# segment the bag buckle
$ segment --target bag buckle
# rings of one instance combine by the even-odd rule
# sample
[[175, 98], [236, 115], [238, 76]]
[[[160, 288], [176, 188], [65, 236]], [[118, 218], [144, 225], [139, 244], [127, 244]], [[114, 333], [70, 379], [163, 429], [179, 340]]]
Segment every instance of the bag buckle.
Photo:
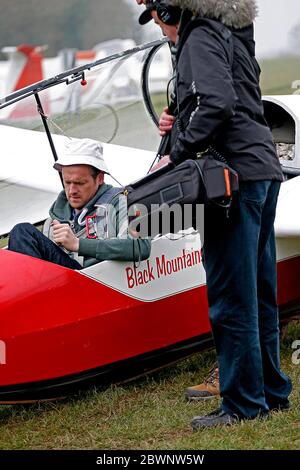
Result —
[[90, 239], [96, 239], [97, 237], [97, 222], [96, 218], [97, 218], [96, 214], [89, 216], [86, 217], [86, 228], [87, 238]]

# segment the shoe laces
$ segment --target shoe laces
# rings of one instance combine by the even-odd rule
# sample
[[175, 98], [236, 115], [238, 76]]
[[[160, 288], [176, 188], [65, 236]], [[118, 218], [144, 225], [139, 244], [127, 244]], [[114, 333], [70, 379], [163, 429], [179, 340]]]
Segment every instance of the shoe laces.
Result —
[[209, 370], [207, 378], [204, 381], [205, 384], [209, 384], [214, 385], [216, 384], [214, 383], [219, 381], [219, 370], [217, 366], [215, 365]]

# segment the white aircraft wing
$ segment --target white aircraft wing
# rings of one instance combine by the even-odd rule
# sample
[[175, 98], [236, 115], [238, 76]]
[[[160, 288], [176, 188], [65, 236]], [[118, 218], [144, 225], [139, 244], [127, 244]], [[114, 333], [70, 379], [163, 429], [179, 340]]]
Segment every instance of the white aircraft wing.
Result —
[[287, 181], [282, 184], [279, 196], [275, 224], [275, 230], [276, 236], [280, 238], [293, 237], [300, 237], [300, 212], [299, 208], [300, 198], [300, 175]]
[[[9, 232], [15, 224], [22, 222], [28, 222], [34, 224], [44, 220], [48, 215], [46, 208], [51, 206], [55, 198], [55, 194], [53, 193], [36, 189], [16, 184], [0, 181], [1, 208], [0, 213], [1, 220], [0, 225], [0, 235], [3, 235]], [[9, 204], [5, 203], [9, 200]]]

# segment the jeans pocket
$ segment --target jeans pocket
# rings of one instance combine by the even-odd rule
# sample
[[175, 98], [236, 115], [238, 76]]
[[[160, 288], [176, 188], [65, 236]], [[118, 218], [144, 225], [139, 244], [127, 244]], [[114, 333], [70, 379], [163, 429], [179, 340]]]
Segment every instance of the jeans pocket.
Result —
[[240, 202], [260, 205], [260, 206], [264, 204], [267, 198], [268, 192], [272, 181], [268, 180], [262, 181], [256, 181], [242, 182], [240, 185], [240, 190], [239, 194], [240, 198]]

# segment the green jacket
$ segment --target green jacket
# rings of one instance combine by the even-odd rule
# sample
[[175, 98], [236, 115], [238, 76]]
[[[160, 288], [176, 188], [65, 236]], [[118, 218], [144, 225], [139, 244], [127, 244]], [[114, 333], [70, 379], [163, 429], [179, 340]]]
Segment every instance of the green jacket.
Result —
[[[80, 238], [79, 250], [78, 255], [84, 257], [83, 267], [88, 267], [100, 261], [108, 260], [131, 261], [137, 261], [147, 259], [150, 255], [151, 247], [151, 243], [150, 239], [142, 239], [130, 238], [126, 231], [124, 235], [120, 233], [121, 226], [127, 219], [127, 211], [122, 204], [120, 206], [118, 194], [112, 198], [110, 208], [108, 212], [108, 238], [100, 238], [94, 239]], [[62, 191], [51, 207], [49, 211], [51, 219], [55, 219], [62, 223], [73, 221], [73, 210], [68, 201], [64, 190]], [[103, 183], [93, 198], [85, 207], [87, 209], [86, 216], [95, 214], [95, 204], [104, 193], [113, 186]], [[82, 231], [83, 227], [78, 224], [78, 218], [72, 222], [72, 227], [75, 234]]]

